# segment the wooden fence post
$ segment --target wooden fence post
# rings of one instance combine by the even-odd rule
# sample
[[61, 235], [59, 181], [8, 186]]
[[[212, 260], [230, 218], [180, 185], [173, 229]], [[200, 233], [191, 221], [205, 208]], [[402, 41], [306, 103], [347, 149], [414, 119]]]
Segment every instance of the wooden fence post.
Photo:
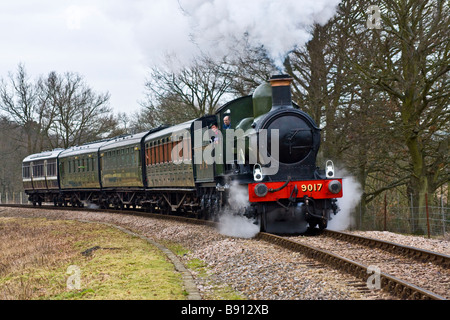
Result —
[[428, 200], [428, 195], [429, 194], [425, 193], [425, 198], [426, 212], [427, 222], [427, 226], [428, 238], [430, 238], [430, 226], [429, 217]]
[[384, 231], [387, 231], [387, 193], [385, 193], [384, 200]]

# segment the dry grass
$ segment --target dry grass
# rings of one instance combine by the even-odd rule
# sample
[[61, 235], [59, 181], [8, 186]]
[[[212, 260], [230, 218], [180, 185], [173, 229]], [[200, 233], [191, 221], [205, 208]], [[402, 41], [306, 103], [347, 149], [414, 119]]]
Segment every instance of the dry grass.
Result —
[[[117, 230], [102, 225], [81, 223], [70, 221], [54, 221], [42, 219], [0, 218], [0, 299], [146, 299], [184, 299], [181, 279], [165, 256], [145, 241], [125, 234]], [[69, 276], [66, 269], [71, 265], [77, 265], [81, 271], [81, 288], [77, 290], [68, 290], [67, 283]], [[80, 254], [93, 247], [100, 247], [86, 255]]]

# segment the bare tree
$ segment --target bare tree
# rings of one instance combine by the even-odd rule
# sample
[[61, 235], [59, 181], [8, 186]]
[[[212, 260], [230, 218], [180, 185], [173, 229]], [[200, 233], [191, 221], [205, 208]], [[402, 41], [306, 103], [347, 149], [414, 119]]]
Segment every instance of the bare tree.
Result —
[[184, 66], [175, 71], [172, 70], [173, 64], [173, 58], [168, 58], [166, 65], [152, 68], [148, 80], [145, 85], [146, 91], [146, 100], [141, 103], [144, 108], [143, 116], [153, 125], [164, 123], [177, 123], [208, 114], [213, 114], [215, 110], [220, 104], [223, 98], [229, 91], [232, 79], [219, 68], [219, 64], [215, 64], [209, 59], [205, 57], [199, 57], [188, 66]]
[[27, 155], [27, 150], [26, 139], [21, 141], [25, 133], [22, 127], [21, 127], [16, 123], [10, 120], [5, 116], [0, 116], [0, 164], [1, 162], [0, 171], [0, 194], [17, 192], [22, 190], [21, 172], [22, 168], [21, 163], [22, 159]]
[[26, 136], [27, 154], [36, 153], [48, 148], [55, 148], [60, 147], [64, 148], [98, 139], [110, 133], [115, 127], [117, 123], [108, 104], [109, 98], [109, 93], [97, 94], [84, 82], [83, 77], [75, 73], [66, 72], [63, 76], [51, 71], [47, 77], [42, 76], [35, 81], [29, 79], [23, 64], [19, 64], [16, 74], [9, 73], [8, 80], [2, 79], [0, 85], [0, 109], [4, 111], [9, 118], [22, 128]]
[[[450, 69], [449, 41], [450, 35], [450, 14], [448, 1], [435, 0], [411, 0], [389, 1], [379, 1], [381, 29], [369, 30], [365, 28], [367, 17], [365, 10], [370, 6], [369, 2], [352, 3], [352, 10], [348, 17], [348, 24], [344, 26], [351, 47], [365, 57], [361, 59], [350, 52], [348, 62], [357, 76], [372, 88], [388, 95], [392, 105], [395, 109], [393, 123], [401, 134], [409, 165], [403, 167], [409, 174], [408, 188], [415, 202], [415, 206], [424, 207], [426, 192], [433, 192], [441, 185], [449, 182], [449, 156], [448, 152], [450, 111], [449, 107], [450, 95], [449, 73]], [[419, 219], [423, 218], [423, 212], [420, 212]], [[424, 228], [422, 221], [419, 228]]]
[[232, 77], [231, 92], [237, 97], [248, 95], [252, 93], [260, 84], [269, 80], [272, 75], [281, 73], [282, 71], [277, 69], [274, 62], [270, 57], [266, 49], [263, 45], [254, 47], [250, 44], [249, 35], [245, 34], [240, 40], [236, 39], [234, 48], [230, 48], [231, 54], [223, 59], [222, 64], [222, 73]]
[[45, 87], [46, 93], [49, 98], [48, 104], [54, 109], [56, 115], [49, 131], [49, 139], [52, 147], [58, 147], [67, 148], [74, 145], [78, 145], [102, 138], [103, 135], [107, 135], [116, 126], [116, 121], [112, 115], [112, 111], [108, 104], [110, 93], [100, 94], [95, 93], [84, 81], [83, 77], [75, 73], [68, 72], [63, 75], [59, 75], [55, 72], [51, 72], [45, 80]]
[[46, 127], [53, 117], [47, 108], [45, 100], [41, 95], [40, 87], [28, 77], [24, 64], [19, 64], [17, 70], [16, 74], [9, 73], [7, 80], [2, 79], [0, 83], [0, 109], [4, 111], [9, 118], [23, 128], [26, 138], [27, 150], [29, 154], [40, 151], [43, 146], [45, 138], [45, 133]]

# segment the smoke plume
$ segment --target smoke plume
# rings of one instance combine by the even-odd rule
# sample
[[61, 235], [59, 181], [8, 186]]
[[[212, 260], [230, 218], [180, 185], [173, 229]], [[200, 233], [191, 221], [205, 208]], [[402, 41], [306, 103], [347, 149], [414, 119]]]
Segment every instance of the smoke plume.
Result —
[[250, 205], [248, 198], [248, 190], [246, 186], [241, 186], [234, 182], [230, 187], [230, 194], [228, 206], [221, 215], [219, 222], [219, 232], [224, 235], [229, 236], [243, 238], [252, 238], [259, 232], [260, 228], [258, 224], [255, 224], [255, 221], [240, 215], [236, 215], [236, 213], [243, 212], [244, 208]]
[[314, 23], [324, 25], [335, 13], [339, 0], [244, 0], [179, 0], [180, 7], [188, 19], [191, 31], [190, 38], [202, 51], [221, 56], [230, 48], [236, 46], [236, 42], [246, 34], [252, 46], [264, 46], [268, 51], [271, 57], [276, 63], [280, 67], [288, 52], [305, 43], [310, 39], [309, 31]]
[[343, 197], [337, 200], [337, 204], [340, 209], [336, 216], [331, 215], [333, 219], [328, 223], [328, 229], [338, 231], [342, 231], [348, 229], [354, 222], [351, 214], [354, 210], [358, 204], [361, 198], [363, 192], [360, 183], [353, 177], [344, 171], [340, 176], [338, 173], [337, 177], [343, 177]]

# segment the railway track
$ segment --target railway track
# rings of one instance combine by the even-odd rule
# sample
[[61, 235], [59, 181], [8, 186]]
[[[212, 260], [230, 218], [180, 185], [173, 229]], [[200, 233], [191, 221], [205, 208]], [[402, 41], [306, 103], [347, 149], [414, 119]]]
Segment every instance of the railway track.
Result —
[[[256, 237], [257, 240], [268, 242], [295, 252], [299, 252], [310, 258], [314, 259], [333, 268], [353, 275], [360, 279], [364, 283], [369, 277], [372, 272], [368, 266], [328, 250], [321, 249], [312, 245], [299, 242], [288, 238], [266, 233], [259, 233]], [[330, 231], [326, 231], [324, 235], [332, 238], [361, 244], [369, 248], [377, 248], [402, 256], [439, 265], [444, 268], [449, 269], [450, 256], [422, 249], [401, 245], [396, 243], [358, 236], [340, 232]], [[379, 284], [380, 288], [401, 299], [424, 300], [445, 300], [445, 297], [441, 296], [419, 286], [383, 272], [379, 272]], [[167, 219], [194, 224], [206, 225], [214, 227], [218, 223], [208, 221], [178, 216], [163, 215], [137, 211], [129, 211], [105, 210], [111, 213], [125, 213], [137, 216], [145, 216], [160, 219]], [[67, 207], [66, 210], [100, 211], [95, 209], [81, 208], [83, 209]], [[0, 205], [7, 206], [25, 208], [39, 208], [38, 207], [19, 205]], [[40, 207], [40, 208], [61, 210], [63, 208], [47, 206]]]
[[[369, 267], [360, 263], [342, 256], [330, 251], [321, 249], [310, 245], [271, 234], [263, 233], [259, 233], [257, 238], [275, 244], [293, 251], [300, 252], [308, 257], [319, 261], [323, 263], [353, 275], [363, 281], [367, 281], [372, 271]], [[383, 272], [379, 272], [380, 282], [380, 288], [401, 299], [418, 300], [446, 300], [444, 297], [422, 288], [418, 286]]]
[[403, 256], [407, 256], [420, 262], [430, 262], [448, 269], [450, 269], [450, 256], [443, 254], [427, 250], [414, 247], [377, 239], [360, 236], [348, 233], [329, 230], [324, 230], [324, 235], [335, 239], [348, 241], [366, 246], [373, 249], [377, 248], [391, 253]]

